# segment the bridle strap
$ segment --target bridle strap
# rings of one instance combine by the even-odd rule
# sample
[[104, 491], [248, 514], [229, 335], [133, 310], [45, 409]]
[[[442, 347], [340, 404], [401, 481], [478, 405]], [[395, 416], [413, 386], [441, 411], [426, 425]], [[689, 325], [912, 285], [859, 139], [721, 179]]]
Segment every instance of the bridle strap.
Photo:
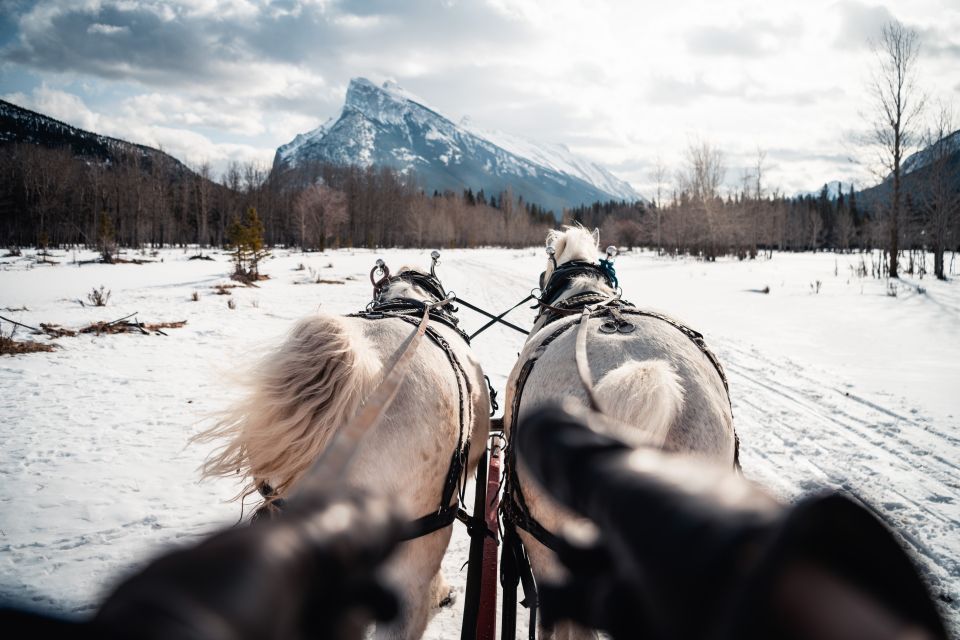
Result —
[[573, 260], [557, 266], [551, 274], [549, 280], [542, 284], [542, 293], [540, 297], [541, 305], [548, 305], [552, 303], [568, 288], [570, 281], [579, 276], [586, 275], [597, 277], [607, 284], [612, 288], [616, 288], [608, 272], [598, 264], [584, 260]]
[[580, 324], [577, 332], [575, 346], [575, 359], [579, 377], [582, 385], [586, 393], [590, 406], [592, 410], [604, 414], [594, 390], [586, 346], [588, 320], [590, 316], [591, 311], [589, 307], [584, 307], [580, 319]]

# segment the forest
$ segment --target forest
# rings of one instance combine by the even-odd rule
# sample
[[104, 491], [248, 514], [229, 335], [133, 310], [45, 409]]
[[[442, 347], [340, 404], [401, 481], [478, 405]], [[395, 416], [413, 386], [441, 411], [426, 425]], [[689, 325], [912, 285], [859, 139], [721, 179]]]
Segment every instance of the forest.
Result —
[[[834, 197], [824, 187], [820, 194], [789, 198], [765, 186], [762, 156], [752, 172], [744, 173], [741, 189], [720, 194], [725, 169], [721, 152], [706, 143], [690, 146], [685, 166], [648, 202], [600, 202], [559, 212], [547, 211], [510, 193], [423, 193], [413, 175], [401, 175], [389, 169], [310, 165], [277, 176], [254, 164], [232, 164], [215, 180], [208, 165], [187, 169], [164, 154], [119, 153], [104, 162], [74, 155], [70, 150], [20, 143], [0, 146], [0, 240], [8, 246], [102, 246], [109, 244], [132, 248], [196, 245], [228, 246], [230, 224], [254, 208], [263, 226], [263, 241], [269, 246], [297, 246], [309, 251], [340, 247], [424, 247], [529, 246], [541, 243], [547, 229], [564, 222], [601, 228], [604, 242], [653, 248], [672, 255], [690, 255], [712, 260], [725, 254], [748, 259], [770, 251], [865, 251], [883, 246], [888, 231], [881, 196], [864, 197], [852, 190]], [[912, 254], [927, 250], [955, 251], [959, 236], [956, 193], [945, 202], [936, 202], [938, 182], [954, 178], [955, 165], [945, 163], [941, 171], [931, 171], [906, 194], [899, 232], [909, 272], [932, 268]]]

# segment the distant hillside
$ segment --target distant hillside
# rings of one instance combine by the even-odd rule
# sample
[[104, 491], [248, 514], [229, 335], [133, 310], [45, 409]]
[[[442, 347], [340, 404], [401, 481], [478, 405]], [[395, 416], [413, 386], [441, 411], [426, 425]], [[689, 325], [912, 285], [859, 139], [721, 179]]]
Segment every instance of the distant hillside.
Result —
[[[939, 157], [944, 159], [943, 169], [950, 178], [953, 190], [960, 193], [960, 129], [947, 136], [939, 145], [944, 145], [942, 149], [936, 144], [925, 148], [911, 155], [903, 161], [903, 189], [905, 195], [915, 198], [920, 197], [925, 184], [929, 181], [931, 174], [935, 169], [934, 164]], [[862, 206], [874, 209], [891, 198], [893, 186], [892, 178], [888, 178], [879, 184], [858, 193], [858, 199]]]
[[277, 150], [273, 170], [280, 172], [313, 162], [358, 167], [385, 166], [405, 174], [413, 173], [426, 192], [441, 191], [483, 190], [489, 196], [508, 190], [557, 213], [563, 209], [600, 201], [620, 200], [634, 202], [643, 199], [629, 184], [598, 165], [578, 156], [562, 145], [546, 145], [515, 136], [478, 130], [465, 123], [456, 124], [425, 104], [423, 100], [390, 83], [378, 86], [361, 77], [350, 82], [344, 105], [339, 115], [313, 131], [299, 135]]
[[52, 149], [70, 148], [76, 156], [108, 162], [116, 161], [120, 156], [138, 155], [145, 161], [144, 168], [149, 170], [153, 161], [162, 157], [165, 165], [175, 172], [192, 173], [189, 168], [177, 159], [158, 149], [86, 131], [33, 111], [29, 110], [6, 101], [0, 100], [0, 145], [19, 143], [29, 143]]

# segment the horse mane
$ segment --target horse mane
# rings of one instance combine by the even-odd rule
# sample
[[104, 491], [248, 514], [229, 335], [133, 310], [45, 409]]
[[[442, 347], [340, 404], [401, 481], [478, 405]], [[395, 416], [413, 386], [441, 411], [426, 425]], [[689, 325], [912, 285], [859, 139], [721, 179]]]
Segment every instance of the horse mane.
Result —
[[554, 257], [558, 265], [574, 260], [581, 260], [592, 261], [596, 260], [599, 246], [599, 230], [595, 229], [593, 233], [577, 223], [577, 225], [565, 225], [561, 230], [549, 230], [546, 239], [546, 246], [552, 246], [555, 251]]
[[[591, 262], [596, 261], [599, 249], [599, 230], [595, 228], [592, 232], [580, 225], [564, 225], [562, 229], [549, 231], [546, 238], [546, 246], [554, 248], [554, 258], [559, 265], [575, 260], [581, 260]], [[605, 293], [613, 293], [613, 289], [609, 288], [606, 283], [592, 277], [584, 276], [573, 279], [570, 286], [560, 299], [575, 295], [582, 292], [599, 289]], [[545, 279], [549, 279], [554, 270], [554, 262], [548, 259], [545, 271]]]

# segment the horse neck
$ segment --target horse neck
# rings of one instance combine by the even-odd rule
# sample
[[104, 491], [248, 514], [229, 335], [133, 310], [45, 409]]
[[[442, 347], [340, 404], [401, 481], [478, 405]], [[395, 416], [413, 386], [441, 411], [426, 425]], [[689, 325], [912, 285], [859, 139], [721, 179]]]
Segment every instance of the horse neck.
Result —
[[612, 295], [615, 293], [601, 278], [584, 274], [573, 279], [568, 287], [556, 298], [555, 303], [582, 293], [589, 292], [598, 292], [604, 294]]
[[[614, 295], [616, 292], [605, 283], [601, 278], [587, 275], [583, 275], [575, 278], [571, 281], [569, 286], [555, 299], [554, 303], [567, 299], [579, 294], [589, 292], [597, 292], [608, 295]], [[545, 326], [547, 319], [541, 316], [536, 322], [529, 336], [534, 336], [537, 332]]]

